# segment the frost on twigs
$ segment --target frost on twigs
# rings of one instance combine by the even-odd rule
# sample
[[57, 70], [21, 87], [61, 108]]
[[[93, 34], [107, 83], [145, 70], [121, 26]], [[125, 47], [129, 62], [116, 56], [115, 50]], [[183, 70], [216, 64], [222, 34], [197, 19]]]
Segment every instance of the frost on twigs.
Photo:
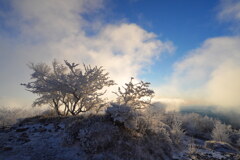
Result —
[[175, 145], [180, 146], [182, 143], [185, 133], [183, 129], [182, 128], [182, 122], [179, 118], [175, 117], [174, 116], [173, 122], [171, 126], [171, 136], [172, 140]]
[[147, 115], [145, 113], [138, 110], [133, 109], [133, 107], [126, 106], [117, 104], [112, 104], [112, 106], [107, 109], [106, 113], [110, 116], [112, 120], [116, 125], [117, 126], [121, 126], [129, 133], [134, 137], [136, 137], [143, 146], [149, 150], [145, 152], [147, 152], [152, 153], [152, 157], [161, 157], [161, 159], [166, 159], [166, 157], [171, 157], [172, 149], [172, 142], [170, 134], [170, 127], [162, 122], [155, 119], [149, 119]]
[[213, 140], [217, 141], [226, 142], [230, 142], [230, 141], [229, 137], [231, 132], [232, 132], [231, 126], [229, 125], [222, 124], [220, 121], [216, 121], [215, 126], [214, 124], [214, 128], [212, 132], [212, 136]]
[[115, 145], [111, 142], [113, 142], [115, 138], [116, 140], [118, 133], [119, 135], [119, 131], [117, 127], [108, 122], [104, 122], [98, 121], [100, 122], [93, 123], [92, 125], [86, 126], [86, 125], [79, 130], [77, 139], [78, 137], [80, 144], [80, 145], [84, 150], [85, 152], [90, 153], [97, 153], [102, 152], [108, 149], [113, 147]]
[[106, 112], [112, 119], [115, 124], [122, 125], [126, 128], [132, 130], [137, 130], [139, 129], [139, 125], [141, 117], [140, 113], [137, 112], [132, 109], [131, 107], [122, 105], [114, 104], [113, 102], [112, 106], [107, 108]]
[[113, 103], [112, 106], [107, 108], [106, 113], [109, 114], [115, 123], [124, 123], [129, 119], [133, 117], [134, 112], [132, 112], [132, 109], [130, 107], [116, 104]]
[[101, 98], [105, 93], [107, 91], [103, 91], [104, 87], [108, 87], [115, 84], [113, 80], [109, 80], [108, 73], [101, 67], [96, 66], [92, 68], [91, 66], [83, 65], [83, 68], [78, 68], [79, 65], [74, 63], [70, 63], [66, 60], [64, 65], [60, 64], [56, 61], [53, 60], [52, 67], [44, 63], [34, 64], [30, 64], [29, 66], [33, 71], [30, 78], [34, 80], [22, 85], [26, 87], [27, 90], [39, 96], [34, 102], [32, 106], [48, 105], [52, 106], [58, 115], [77, 115], [84, 112], [91, 110], [100, 111], [98, 110], [106, 105], [105, 101]]
[[181, 115], [182, 126], [185, 131], [187, 134], [196, 138], [200, 138], [209, 140], [210, 138], [211, 140], [212, 129], [213, 131], [214, 125], [216, 120], [207, 116], [204, 116], [204, 117], [196, 113], [188, 113], [190, 114], [185, 114]]
[[133, 80], [135, 78], [131, 78], [130, 82], [125, 84], [125, 86], [121, 87], [124, 89], [122, 90], [119, 86], [118, 91], [119, 92], [112, 92], [114, 93], [118, 96], [117, 100], [117, 104], [118, 103], [125, 106], [130, 106], [134, 108], [135, 109], [141, 109], [145, 108], [151, 104], [151, 101], [154, 95], [154, 91], [150, 89], [149, 88], [150, 83], [141, 81], [142, 82], [136, 83], [134, 85]]

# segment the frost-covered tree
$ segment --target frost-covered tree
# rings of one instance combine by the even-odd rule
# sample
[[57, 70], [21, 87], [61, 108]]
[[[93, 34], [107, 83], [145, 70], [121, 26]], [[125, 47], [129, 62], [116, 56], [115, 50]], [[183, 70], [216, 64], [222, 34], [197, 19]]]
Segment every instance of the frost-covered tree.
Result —
[[173, 141], [175, 145], [180, 145], [182, 143], [184, 135], [185, 135], [184, 130], [182, 128], [182, 122], [178, 117], [174, 117], [173, 122], [171, 126], [171, 135], [172, 141]]
[[133, 81], [134, 77], [133, 79], [132, 77], [129, 83], [125, 83], [125, 86], [121, 87], [124, 89], [122, 90], [119, 86], [118, 91], [119, 92], [112, 92], [114, 93], [118, 96], [117, 98], [117, 102], [122, 105], [126, 106], [130, 106], [136, 109], [141, 109], [146, 107], [150, 105], [151, 103], [151, 99], [152, 99], [154, 95], [154, 91], [150, 89], [149, 88], [150, 83], [148, 82], [144, 82], [142, 81], [134, 84]]
[[212, 131], [214, 127], [215, 121], [217, 121], [207, 116], [204, 116], [204, 117], [196, 113], [187, 113], [189, 114], [185, 114], [181, 115], [182, 125], [183, 129], [185, 130], [187, 134], [192, 136], [195, 137], [201, 137], [206, 139], [210, 139], [211, 137]]
[[212, 132], [212, 136], [213, 140], [225, 142], [229, 142], [230, 141], [229, 138], [230, 133], [232, 129], [231, 130], [231, 126], [223, 124], [219, 121], [216, 121], [215, 126], [214, 124], [214, 128]]
[[[40, 96], [34, 101], [33, 106], [37, 106], [47, 104], [53, 107], [58, 115], [67, 115], [69, 114], [74, 115], [94, 109], [98, 110], [100, 108], [104, 105], [104, 100], [100, 97], [107, 91], [102, 91], [104, 87], [108, 87], [115, 84], [113, 80], [109, 80], [108, 73], [106, 73], [102, 67], [94, 67], [83, 65], [83, 69], [78, 68], [78, 64], [72, 63], [65, 61], [65, 65], [61, 64], [54, 60], [51, 67], [45, 63], [33, 64], [33, 63], [28, 66], [33, 70], [31, 77], [34, 81], [26, 83], [21, 85], [25, 86], [27, 90], [31, 92]], [[60, 111], [60, 107], [63, 107], [63, 112]]]

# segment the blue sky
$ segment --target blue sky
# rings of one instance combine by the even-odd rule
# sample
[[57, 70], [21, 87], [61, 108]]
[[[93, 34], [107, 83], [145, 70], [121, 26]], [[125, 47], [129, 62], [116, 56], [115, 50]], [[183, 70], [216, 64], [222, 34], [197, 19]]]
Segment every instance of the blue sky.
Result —
[[0, 105], [7, 106], [29, 106], [35, 97], [18, 84], [29, 81], [30, 71], [25, 64], [32, 62], [45, 62], [50, 64], [55, 57], [61, 62], [65, 59], [79, 63], [85, 63], [93, 65], [101, 65], [109, 71], [112, 78], [120, 85], [129, 80], [131, 76], [151, 82], [156, 94], [157, 99], [163, 99], [169, 102], [190, 104], [194, 103], [202, 105], [216, 105], [231, 108], [240, 107], [239, 95], [240, 91], [240, 35], [240, 2], [236, 0], [203, 0], [199, 1], [187, 0], [182, 1], [176, 0], [103, 0], [71, 0], [67, 1], [47, 0], [12, 0], [8, 1], [0, 0], [0, 71], [1, 75], [0, 94]]
[[[111, 17], [113, 20], [115, 16], [121, 19], [126, 19], [126, 21], [138, 24], [148, 31], [153, 32], [162, 39], [172, 41], [177, 50], [171, 55], [167, 54], [161, 56], [160, 60], [157, 60], [151, 68], [152, 72], [143, 75], [142, 78], [148, 78], [146, 79], [155, 83], [159, 83], [159, 81], [164, 81], [163, 77], [172, 72], [172, 64], [176, 61], [180, 60], [191, 50], [201, 46], [204, 40], [210, 37], [225, 36], [234, 34], [230, 30], [225, 23], [220, 23], [217, 19], [219, 0], [213, 0], [209, 1], [205, 0], [197, 1], [187, 0], [183, 1], [175, 0], [163, 0], [159, 1], [155, 0], [151, 1], [142, 0], [134, 1], [125, 0], [121, 1], [116, 1], [111, 3], [113, 8], [111, 11], [114, 16]], [[155, 72], [161, 73], [156, 76]]]

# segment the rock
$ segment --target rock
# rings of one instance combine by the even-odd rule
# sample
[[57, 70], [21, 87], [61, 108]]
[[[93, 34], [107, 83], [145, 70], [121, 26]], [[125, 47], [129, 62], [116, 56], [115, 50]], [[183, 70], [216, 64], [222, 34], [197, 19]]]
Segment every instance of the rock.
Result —
[[20, 137], [24, 138], [28, 138], [30, 137], [26, 134], [28, 133], [22, 133], [20, 136]]
[[28, 133], [22, 133], [17, 140], [18, 141], [22, 142], [23, 144], [29, 142], [30, 140], [28, 135], [26, 134]]
[[56, 132], [60, 129], [63, 129], [58, 125], [54, 125], [55, 132]]
[[27, 128], [18, 128], [17, 127], [16, 132], [23, 132], [29, 129]]
[[26, 142], [30, 142], [30, 139], [26, 138], [19, 138], [18, 141], [19, 141], [23, 144], [28, 143]]
[[13, 149], [13, 148], [9, 146], [6, 146], [2, 148], [4, 152], [5, 151], [9, 151]]
[[44, 132], [48, 130], [45, 128], [40, 128], [36, 130], [38, 131], [36, 132]]
[[206, 141], [205, 143], [205, 147], [209, 149], [211, 149], [215, 151], [226, 153], [236, 153], [238, 152], [237, 149], [236, 149], [229, 144], [224, 142], [214, 141]]

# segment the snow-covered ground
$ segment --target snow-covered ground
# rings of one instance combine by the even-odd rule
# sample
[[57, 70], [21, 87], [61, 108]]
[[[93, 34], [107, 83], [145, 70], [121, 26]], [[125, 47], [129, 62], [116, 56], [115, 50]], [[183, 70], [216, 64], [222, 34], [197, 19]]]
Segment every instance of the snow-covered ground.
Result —
[[[0, 160], [82, 160], [89, 159], [87, 155], [81, 147], [80, 148], [79, 142], [74, 143], [70, 145], [66, 145], [64, 142], [64, 138], [66, 137], [66, 130], [65, 125], [72, 119], [68, 118], [50, 118], [45, 119], [33, 118], [14, 125], [9, 128], [2, 128], [0, 131]], [[240, 158], [239, 152], [233, 153], [221, 152], [208, 149], [204, 146], [204, 140], [199, 139], [195, 139], [188, 136], [185, 136], [183, 145], [189, 146], [191, 148], [186, 148], [182, 150], [176, 150], [173, 156], [173, 159], [177, 160], [191, 160], [189, 159], [198, 160], [239, 160]], [[94, 158], [97, 159], [107, 159], [100, 156]]]
[[51, 122], [47, 122], [45, 123], [28, 123], [21, 125], [16, 125], [11, 128], [7, 129], [1, 130], [0, 135], [0, 159], [3, 160], [44, 160], [56, 160], [54, 159], [63, 160], [69, 159], [76, 160], [83, 159], [84, 153], [81, 152], [80, 148], [76, 146], [72, 146], [64, 147], [62, 143], [63, 141], [62, 139], [64, 135], [64, 124], [60, 122], [61, 123]]

